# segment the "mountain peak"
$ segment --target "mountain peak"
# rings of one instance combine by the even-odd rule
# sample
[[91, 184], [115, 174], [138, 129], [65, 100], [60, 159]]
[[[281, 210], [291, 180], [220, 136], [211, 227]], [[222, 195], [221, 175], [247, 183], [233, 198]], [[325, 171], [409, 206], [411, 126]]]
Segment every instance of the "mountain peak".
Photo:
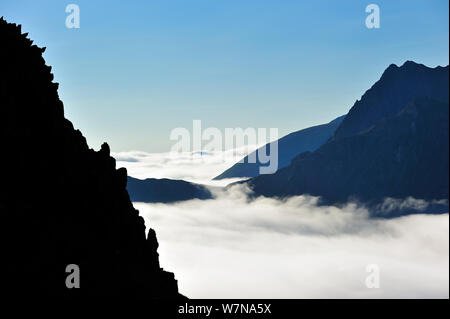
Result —
[[430, 97], [443, 102], [448, 102], [449, 97], [448, 94], [449, 76], [448, 67], [441, 67], [431, 68], [424, 65], [411, 61], [406, 61], [401, 67], [391, 64], [383, 73], [380, 79], [368, 90], [364, 94], [360, 100], [356, 101], [349, 113], [336, 131], [334, 138], [340, 138], [354, 135], [367, 129], [379, 121], [396, 114], [414, 97]]
[[418, 63], [415, 62], [411, 60], [407, 60], [407, 62], [406, 60], [402, 66], [403, 67], [426, 67], [425, 65]]

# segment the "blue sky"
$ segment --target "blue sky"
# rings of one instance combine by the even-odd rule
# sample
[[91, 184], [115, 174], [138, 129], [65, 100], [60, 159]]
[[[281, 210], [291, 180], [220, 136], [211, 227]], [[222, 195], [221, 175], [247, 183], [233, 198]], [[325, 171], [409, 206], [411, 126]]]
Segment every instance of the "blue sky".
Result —
[[[280, 135], [316, 124], [321, 124], [347, 112], [354, 102], [374, 83], [389, 64], [413, 60], [430, 66], [447, 65], [449, 58], [449, 5], [447, 0], [343, 1], [202, 0], [128, 1], [40, 1], [0, 0], [0, 12], [8, 21], [22, 24], [23, 28], [38, 45], [47, 47], [45, 58], [60, 85], [60, 96], [65, 105], [66, 115], [86, 136], [91, 147], [97, 148], [104, 140], [109, 143], [113, 151], [142, 150], [152, 152], [168, 151], [173, 143], [168, 137], [174, 127], [192, 128], [192, 119], [201, 119], [204, 127], [278, 127]], [[367, 29], [365, 7], [371, 3], [379, 4], [381, 12], [381, 29]], [[81, 12], [81, 29], [67, 29], [65, 6], [70, 3], [78, 4]]]

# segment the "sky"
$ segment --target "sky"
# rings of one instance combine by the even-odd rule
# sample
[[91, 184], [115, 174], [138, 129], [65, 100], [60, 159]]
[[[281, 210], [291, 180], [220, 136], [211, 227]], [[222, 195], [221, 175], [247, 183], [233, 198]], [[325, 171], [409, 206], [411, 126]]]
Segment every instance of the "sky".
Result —
[[[204, 127], [278, 128], [280, 136], [313, 125], [325, 123], [347, 112], [353, 104], [381, 75], [384, 69], [392, 63], [400, 65], [409, 59], [430, 66], [449, 65], [449, 4], [447, 0], [343, 1], [243, 0], [211, 1], [206, 0], [136, 1], [49, 1], [1, 0], [0, 13], [7, 21], [22, 24], [22, 28], [38, 45], [47, 47], [44, 57], [60, 85], [59, 94], [64, 103], [66, 116], [82, 131], [91, 147], [97, 149], [106, 140], [115, 152], [138, 150], [148, 152], [167, 152], [174, 142], [169, 139], [171, 129], [183, 127], [191, 130], [193, 119], [201, 119]], [[369, 29], [365, 26], [366, 6], [375, 2], [380, 8], [380, 29]], [[66, 29], [66, 5], [76, 3], [80, 9], [80, 29]]]

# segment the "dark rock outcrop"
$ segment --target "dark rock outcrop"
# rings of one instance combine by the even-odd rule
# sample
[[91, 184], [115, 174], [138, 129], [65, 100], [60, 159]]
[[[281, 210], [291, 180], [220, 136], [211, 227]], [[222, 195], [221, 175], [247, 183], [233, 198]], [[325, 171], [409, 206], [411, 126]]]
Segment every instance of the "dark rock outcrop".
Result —
[[[176, 281], [173, 274], [165, 271], [159, 265], [155, 232], [151, 228], [146, 238], [144, 220], [133, 207], [126, 190], [127, 174], [125, 169], [116, 170], [115, 163], [106, 144], [97, 152], [89, 148], [84, 137], [64, 116], [63, 105], [58, 96], [58, 84], [53, 82], [51, 67], [46, 66], [42, 54], [45, 48], [39, 48], [21, 32], [21, 27], [14, 24], [9, 24], [1, 18], [0, 23], [0, 138], [2, 149], [0, 160], [1, 177], [0, 194], [2, 281], [0, 289], [12, 296], [29, 294], [37, 297], [47, 295], [122, 295], [146, 298], [179, 298]], [[80, 270], [80, 288], [67, 289], [65, 282], [67, 275], [66, 266], [70, 264], [77, 264]]]
[[195, 199], [205, 200], [206, 199], [212, 199], [213, 197], [210, 191], [204, 186], [182, 180], [161, 179], [149, 178], [143, 180], [134, 178], [129, 176], [127, 184], [127, 190], [133, 202], [160, 203], [171, 203]]
[[[278, 140], [278, 170], [290, 164], [291, 161], [295, 156], [307, 151], [314, 151], [324, 144], [333, 134], [345, 116], [341, 116], [326, 124], [319, 125], [300, 130], [289, 134], [283, 137]], [[270, 154], [270, 143], [268, 143], [260, 148], [260, 149], [250, 154], [215, 178], [215, 180], [230, 178], [257, 177], [260, 173], [259, 170], [261, 166], [267, 166], [267, 164], [262, 164], [257, 155], [259, 150], [261, 150], [262, 154]], [[249, 162], [249, 158], [255, 158], [256, 162], [253, 163]]]
[[[381, 214], [378, 208], [385, 198], [403, 199], [410, 197], [433, 202], [443, 200], [443, 205], [434, 205], [430, 212], [442, 212], [448, 210], [449, 186], [449, 133], [448, 66], [444, 68], [440, 67], [433, 69], [409, 62], [400, 68], [391, 66], [380, 79], [351, 110], [337, 130], [335, 136], [316, 151], [301, 154], [292, 160], [292, 164], [271, 175], [262, 175], [248, 181], [248, 185], [259, 195], [283, 197], [305, 194], [320, 196], [325, 204], [343, 203], [349, 200], [354, 200], [362, 202], [370, 207], [373, 214]], [[390, 212], [390, 216], [413, 212], [412, 210]]]

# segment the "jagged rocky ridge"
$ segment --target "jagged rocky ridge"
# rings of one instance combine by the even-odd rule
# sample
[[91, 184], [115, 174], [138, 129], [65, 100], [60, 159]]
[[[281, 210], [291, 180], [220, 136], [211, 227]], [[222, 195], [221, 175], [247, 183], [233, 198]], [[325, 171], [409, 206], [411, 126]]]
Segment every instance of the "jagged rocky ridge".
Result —
[[[2, 271], [3, 279], [0, 289], [12, 296], [31, 294], [37, 297], [44, 295], [117, 295], [138, 296], [144, 298], [180, 298], [173, 273], [164, 271], [159, 264], [157, 249], [158, 245], [155, 233], [151, 228], [146, 237], [144, 220], [133, 207], [126, 190], [127, 174], [126, 169], [116, 169], [115, 160], [111, 157], [108, 145], [104, 144], [98, 152], [89, 148], [84, 137], [64, 116], [63, 105], [58, 96], [58, 84], [53, 82], [51, 67], [46, 66], [42, 54], [46, 48], [39, 48], [21, 32], [21, 26], [7, 23], [2, 17], [0, 25], [0, 138], [2, 149], [0, 160], [1, 175], [0, 192]], [[80, 289], [67, 289], [65, 284], [66, 274], [65, 270], [68, 263], [80, 266]]]
[[334, 135], [334, 139], [338, 139], [348, 137], [359, 133], [371, 128], [372, 126], [385, 119], [400, 112], [413, 98], [420, 97], [429, 97], [439, 101], [448, 102], [449, 98], [449, 78], [448, 67], [442, 67], [430, 68], [422, 64], [419, 64], [412, 61], [406, 61], [401, 67], [391, 64], [383, 73], [381, 77], [370, 89], [366, 91], [361, 99], [355, 102], [348, 114], [336, 131]]

